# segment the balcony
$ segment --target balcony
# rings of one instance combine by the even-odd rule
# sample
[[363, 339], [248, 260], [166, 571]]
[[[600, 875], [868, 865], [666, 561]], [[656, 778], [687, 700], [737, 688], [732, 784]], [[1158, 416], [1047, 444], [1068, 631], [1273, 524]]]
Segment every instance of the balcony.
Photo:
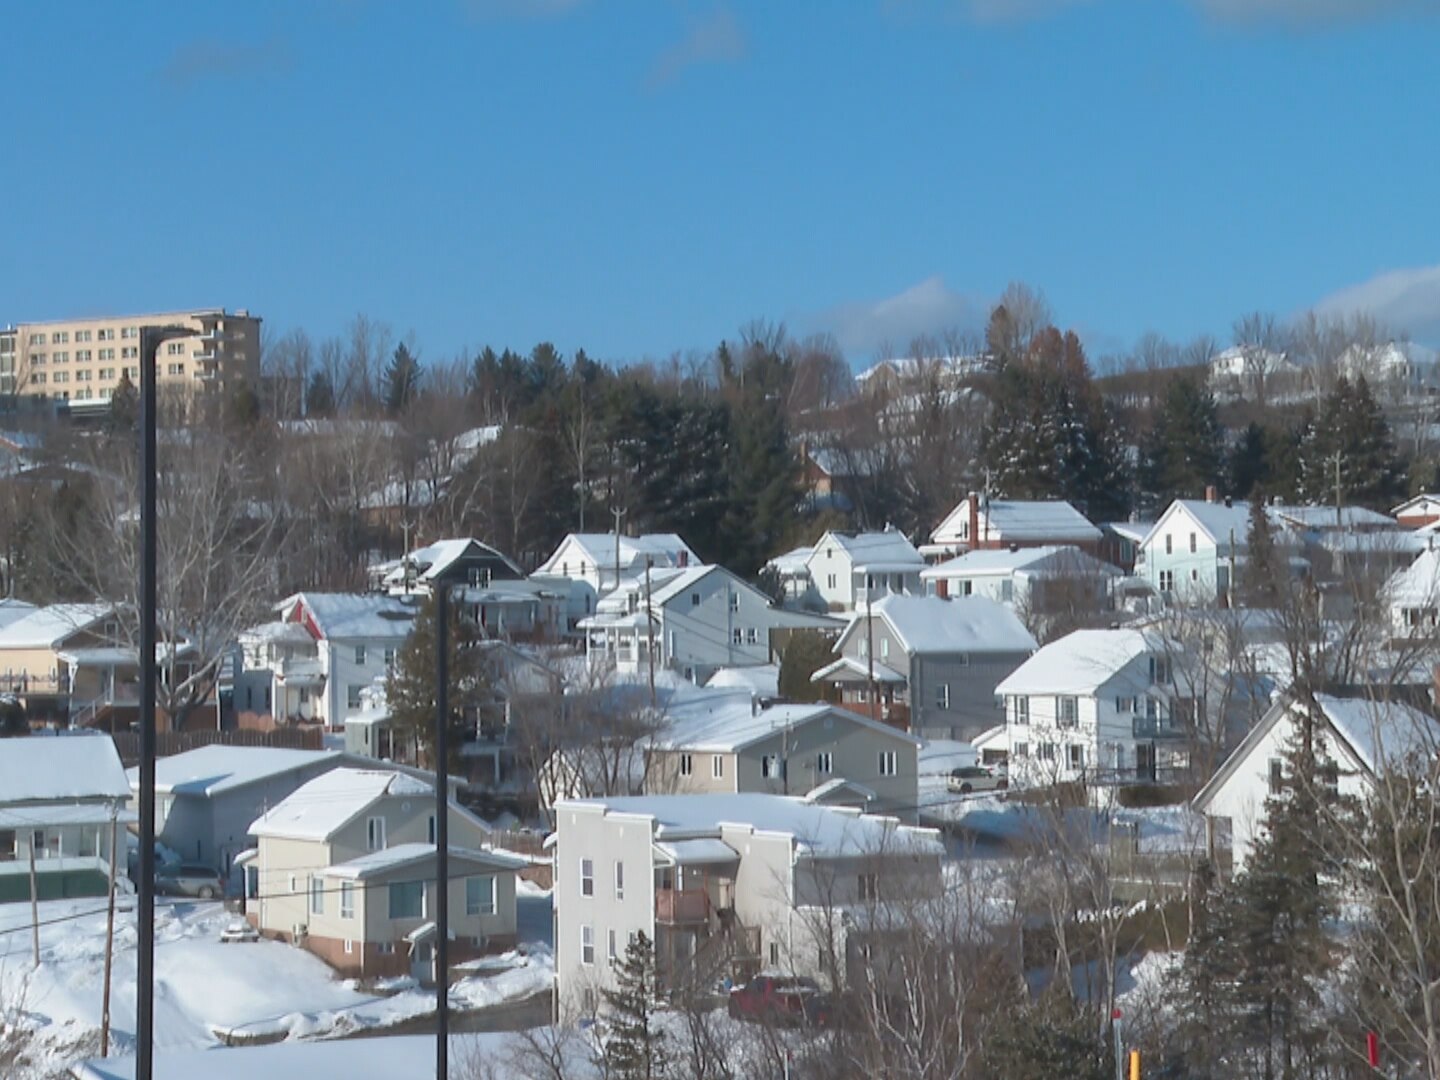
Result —
[[673, 925], [704, 923], [708, 921], [711, 908], [708, 894], [705, 889], [656, 888], [656, 922]]
[[204, 363], [214, 363], [218, 358], [216, 351], [212, 348], [193, 350], [191, 355], [193, 360]]
[[1182, 739], [1187, 737], [1187, 732], [1183, 727], [1177, 726], [1170, 718], [1156, 717], [1137, 717], [1133, 721], [1133, 736], [1138, 739]]

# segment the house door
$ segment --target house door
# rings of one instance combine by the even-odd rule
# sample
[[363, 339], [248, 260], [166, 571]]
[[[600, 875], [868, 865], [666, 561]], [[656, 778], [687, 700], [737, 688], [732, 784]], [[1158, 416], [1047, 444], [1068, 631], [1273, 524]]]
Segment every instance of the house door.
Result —
[[1153, 743], [1141, 743], [1136, 745], [1136, 775], [1138, 779], [1154, 781], [1156, 777], [1156, 758], [1155, 747]]
[[419, 942], [414, 945], [411, 955], [411, 976], [423, 985], [431, 985], [434, 981], [434, 967], [432, 946], [427, 942]]

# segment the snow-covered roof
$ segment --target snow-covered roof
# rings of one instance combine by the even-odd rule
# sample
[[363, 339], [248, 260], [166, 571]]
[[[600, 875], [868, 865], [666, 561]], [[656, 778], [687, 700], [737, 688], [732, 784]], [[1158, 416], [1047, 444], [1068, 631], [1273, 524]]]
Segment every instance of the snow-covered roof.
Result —
[[1415, 510], [1424, 509], [1428, 512], [1440, 512], [1440, 494], [1426, 493], [1420, 493], [1391, 509], [1391, 515], [1397, 518]]
[[423, 798], [434, 794], [432, 785], [400, 771], [341, 767], [334, 769], [306, 783], [255, 821], [248, 831], [255, 836], [325, 841], [383, 797], [405, 795]]
[[745, 667], [732, 667], [718, 669], [705, 684], [707, 689], [739, 689], [746, 690], [758, 697], [771, 698], [778, 696], [779, 667], [775, 663]]
[[[671, 533], [634, 536], [620, 536], [618, 542], [619, 562], [622, 569], [643, 563], [648, 556], [654, 566], [680, 566], [701, 561], [679, 535]], [[536, 574], [555, 574], [560, 568], [561, 556], [572, 546], [578, 548], [582, 557], [596, 567], [613, 569], [617, 559], [617, 539], [615, 533], [573, 533], [566, 536], [552, 556], [536, 570]]]
[[1428, 549], [1421, 552], [1414, 562], [1392, 575], [1384, 586], [1383, 595], [1392, 606], [1399, 607], [1428, 608], [1440, 606], [1440, 551]]
[[1342, 506], [1338, 514], [1334, 506], [1275, 505], [1266, 508], [1272, 521], [1277, 521], [1303, 529], [1318, 530], [1357, 529], [1395, 529], [1398, 523], [1392, 517], [1358, 506]]
[[307, 611], [322, 635], [330, 640], [402, 640], [410, 634], [417, 612], [415, 607], [398, 599], [384, 596], [359, 594], [305, 592], [290, 597], [277, 606], [282, 613], [291, 613], [299, 607]]
[[1122, 538], [1137, 544], [1142, 542], [1154, 526], [1154, 522], [1144, 521], [1118, 521], [1101, 523], [1102, 533], [1107, 530]]
[[0, 598], [0, 628], [6, 627], [38, 610], [35, 605], [13, 598]]
[[654, 844], [655, 860], [663, 865], [710, 865], [734, 863], [739, 860], [739, 853], [723, 841], [715, 838], [687, 839]]
[[1212, 376], [1234, 377], [1259, 374], [1272, 375], [1284, 372], [1295, 372], [1299, 370], [1299, 366], [1288, 360], [1284, 354], [1261, 347], [1236, 345], [1217, 353], [1210, 362]]
[[[722, 568], [714, 565], [701, 565], [671, 572], [662, 583], [657, 586], [652, 571], [651, 592], [652, 605], [662, 605], [689, 589], [712, 572], [730, 573]], [[750, 587], [736, 578], [736, 583], [750, 589]]]
[[66, 603], [52, 605], [34, 610], [0, 628], [0, 648], [51, 648], [78, 632], [94, 625], [113, 613], [113, 606], [105, 604], [80, 604]]
[[[437, 852], [437, 845], [425, 843], [407, 843], [393, 846], [333, 865], [324, 870], [325, 876], [349, 880], [363, 880], [433, 860]], [[525, 860], [512, 855], [454, 846], [449, 846], [452, 874], [456, 861], [490, 871], [518, 870], [529, 864]]]
[[1165, 654], [1166, 639], [1152, 631], [1123, 628], [1078, 630], [1042, 647], [996, 687], [996, 694], [1028, 695], [1037, 694], [1091, 695], [1138, 657], [1150, 653]]
[[[991, 541], [1033, 542], [1046, 540], [1089, 543], [1101, 539], [1100, 530], [1068, 502], [1061, 500], [1019, 500], [980, 498], [977, 515], [983, 520], [979, 531]], [[969, 501], [968, 497], [961, 501], [932, 532], [931, 538], [934, 543], [973, 542], [979, 538], [962, 537], [962, 524], [968, 531]]]
[[102, 735], [14, 738], [0, 740], [0, 802], [8, 804], [44, 801], [94, 798], [125, 799], [131, 794], [125, 772], [112, 738]]
[[1143, 543], [1148, 545], [1153, 537], [1159, 536], [1161, 530], [1171, 516], [1183, 512], [1188, 514], [1216, 545], [1228, 543], [1232, 531], [1237, 544], [1245, 543], [1248, 537], [1250, 524], [1250, 504], [1243, 500], [1234, 500], [1228, 505], [1222, 501], [1211, 502], [1206, 500], [1188, 499], [1177, 499], [1170, 505], [1147, 535]]
[[766, 567], [772, 569], [783, 577], [796, 577], [808, 574], [808, 569], [807, 565], [814, 552], [813, 546], [802, 546], [774, 557], [766, 563]]
[[922, 569], [925, 560], [902, 532], [891, 530], [861, 533], [852, 535], [833, 531], [825, 534], [812, 550], [813, 559], [829, 541], [849, 554], [855, 570], [872, 569], [882, 572], [897, 572]]
[[[257, 782], [327, 762], [339, 762], [343, 757], [338, 751], [229, 746], [215, 744], [156, 759], [156, 790], [163, 793], [214, 796]], [[131, 786], [138, 785], [138, 768], [131, 768], [126, 772]]]
[[[845, 682], [873, 680], [878, 683], [904, 684], [908, 681], [907, 676], [879, 661], [869, 663], [846, 656], [842, 657], [816, 671], [811, 676], [811, 682], [817, 682], [831, 680]], [[839, 679], [841, 675], [851, 676], [847, 679]]]
[[295, 622], [272, 621], [248, 628], [239, 635], [241, 641], [245, 643], [263, 643], [305, 645], [313, 645], [315, 640], [303, 626]]
[[[903, 649], [909, 654], [960, 653], [1031, 653], [1037, 646], [1036, 640], [1009, 608], [985, 597], [971, 596], [952, 599], [890, 594], [874, 604], [871, 610], [891, 627]], [[859, 612], [846, 631], [847, 636], [865, 615]]]
[[113, 818], [123, 825], [133, 823], [138, 819], [133, 811], [118, 808], [115, 803], [50, 803], [19, 807], [0, 805], [0, 828], [11, 829], [108, 824]]
[[406, 579], [407, 564], [420, 570], [419, 578], [423, 581], [432, 582], [443, 575], [458, 561], [467, 557], [487, 557], [497, 560], [510, 570], [518, 578], [523, 577], [523, 572], [512, 560], [493, 547], [471, 538], [452, 538], [439, 541], [411, 552], [405, 559], [397, 560], [384, 579], [387, 583], [399, 583]]
[[1052, 574], [1057, 576], [1085, 573], [1114, 577], [1123, 576], [1119, 569], [1093, 557], [1071, 545], [1048, 545], [1032, 548], [975, 550], [948, 560], [922, 571], [921, 576], [924, 580], [987, 576], [1006, 576], [1024, 571], [1033, 574]]
[[654, 839], [664, 841], [721, 837], [722, 826], [750, 827], [754, 832], [791, 836], [799, 850], [816, 857], [848, 857], [879, 853], [943, 855], [945, 849], [937, 831], [902, 825], [896, 818], [865, 814], [842, 808], [807, 804], [803, 798], [753, 793], [594, 798], [559, 801], [556, 810], [578, 809], [651, 818]]
[[793, 732], [803, 726], [822, 720], [846, 722], [919, 746], [919, 740], [895, 728], [838, 707], [824, 704], [778, 705], [756, 711], [748, 693], [736, 695], [726, 695], [708, 703], [699, 699], [671, 709], [667, 714], [669, 722], [653, 738], [652, 745], [658, 749], [727, 753], [737, 752], [783, 731]]

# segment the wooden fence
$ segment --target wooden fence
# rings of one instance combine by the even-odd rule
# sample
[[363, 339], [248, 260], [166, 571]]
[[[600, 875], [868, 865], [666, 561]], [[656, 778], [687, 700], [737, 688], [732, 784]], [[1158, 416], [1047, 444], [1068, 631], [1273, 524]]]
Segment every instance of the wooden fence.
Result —
[[[157, 756], [168, 756], [205, 746], [213, 745], [318, 750], [323, 749], [323, 732], [320, 726], [282, 728], [271, 731], [240, 730], [160, 732], [156, 734]], [[139, 733], [134, 731], [121, 731], [113, 734], [115, 745], [124, 765], [128, 768], [139, 763]]]

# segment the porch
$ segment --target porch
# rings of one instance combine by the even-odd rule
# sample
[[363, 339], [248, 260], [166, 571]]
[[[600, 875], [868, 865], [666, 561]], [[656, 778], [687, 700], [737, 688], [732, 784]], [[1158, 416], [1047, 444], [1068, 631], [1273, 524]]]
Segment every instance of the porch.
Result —
[[654, 881], [657, 973], [671, 993], [708, 990], [728, 973], [732, 977], [759, 966], [760, 931], [742, 925], [735, 912], [735, 893], [739, 854], [722, 840], [708, 838], [655, 843]]

